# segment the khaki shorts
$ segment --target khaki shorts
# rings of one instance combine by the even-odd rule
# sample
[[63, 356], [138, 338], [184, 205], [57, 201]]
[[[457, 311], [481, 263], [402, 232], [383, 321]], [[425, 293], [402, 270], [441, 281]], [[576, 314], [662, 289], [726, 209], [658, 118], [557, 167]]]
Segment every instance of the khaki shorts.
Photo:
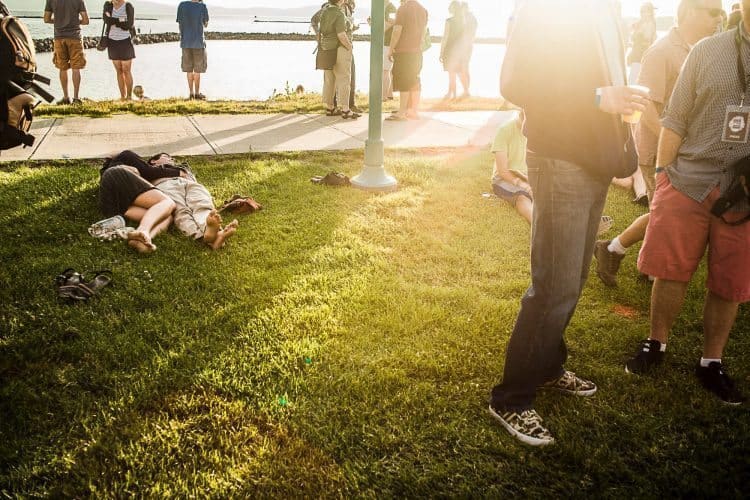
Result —
[[77, 70], [86, 68], [86, 60], [83, 49], [83, 45], [81, 39], [72, 39], [64, 38], [54, 40], [54, 47], [53, 64], [60, 70], [76, 69]]
[[206, 49], [182, 48], [182, 54], [181, 67], [183, 72], [188, 73], [205, 73], [207, 69], [207, 58]]

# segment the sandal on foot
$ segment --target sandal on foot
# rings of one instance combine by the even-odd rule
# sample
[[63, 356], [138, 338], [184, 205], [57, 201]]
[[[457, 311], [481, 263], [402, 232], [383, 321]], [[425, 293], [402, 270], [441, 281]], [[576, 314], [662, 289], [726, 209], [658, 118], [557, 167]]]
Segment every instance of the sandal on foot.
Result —
[[334, 108], [334, 109], [326, 111], [326, 116], [337, 116], [342, 115], [342, 111], [340, 109], [336, 108]]
[[360, 114], [350, 110], [341, 113], [342, 120], [343, 119], [356, 119], [360, 117], [361, 116]]

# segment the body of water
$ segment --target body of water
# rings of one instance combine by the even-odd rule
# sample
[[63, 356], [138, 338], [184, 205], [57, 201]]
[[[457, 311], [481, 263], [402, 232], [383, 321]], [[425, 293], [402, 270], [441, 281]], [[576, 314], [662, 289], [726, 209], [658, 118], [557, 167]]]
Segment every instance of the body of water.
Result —
[[[292, 89], [301, 84], [308, 91], [322, 92], [323, 72], [315, 70], [314, 41], [224, 41], [212, 40], [207, 42], [208, 70], [202, 78], [202, 91], [210, 99], [267, 99], [275, 91], [283, 93], [287, 81]], [[136, 58], [133, 62], [134, 83], [144, 86], [145, 94], [151, 98], [185, 97], [187, 90], [186, 79], [180, 68], [181, 50], [177, 42], [136, 46]], [[478, 96], [494, 97], [499, 95], [499, 73], [506, 46], [493, 44], [476, 44], [471, 64], [472, 76], [471, 93]], [[82, 73], [81, 97], [99, 100], [119, 98], [113, 67], [105, 52], [86, 50], [87, 67]], [[447, 91], [447, 76], [438, 60], [440, 48], [436, 43], [424, 55], [424, 67], [422, 72], [423, 92], [424, 97], [442, 97]], [[369, 59], [370, 43], [356, 41], [354, 50], [357, 69], [357, 91], [369, 92]], [[52, 93], [61, 96], [57, 69], [52, 65], [52, 53], [37, 54], [40, 73], [53, 79]]]
[[[287, 22], [254, 22], [250, 19], [242, 19], [231, 17], [219, 17], [211, 19], [207, 31], [228, 32], [271, 33], [309, 33], [309, 23]], [[141, 34], [156, 33], [179, 32], [178, 25], [173, 17], [163, 17], [153, 20], [141, 20], [136, 17], [135, 27]], [[23, 20], [27, 25], [33, 38], [47, 38], [53, 36], [53, 26], [44, 23], [42, 19], [32, 18], [24, 18]], [[83, 36], [100, 36], [103, 22], [99, 19], [91, 19], [91, 24], [82, 27]], [[363, 24], [361, 29], [366, 33], [367, 24]]]

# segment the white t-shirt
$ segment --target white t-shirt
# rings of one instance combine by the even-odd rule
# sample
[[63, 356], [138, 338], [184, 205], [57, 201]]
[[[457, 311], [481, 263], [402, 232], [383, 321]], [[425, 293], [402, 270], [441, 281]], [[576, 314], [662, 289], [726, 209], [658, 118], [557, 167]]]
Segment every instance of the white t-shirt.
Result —
[[[113, 24], [110, 28], [108, 37], [113, 40], [118, 41], [127, 39], [131, 36], [129, 30], [124, 30], [114, 25]], [[118, 19], [122, 21], [127, 21], [127, 2], [124, 2], [119, 9], [113, 7], [112, 16], [113, 19]]]

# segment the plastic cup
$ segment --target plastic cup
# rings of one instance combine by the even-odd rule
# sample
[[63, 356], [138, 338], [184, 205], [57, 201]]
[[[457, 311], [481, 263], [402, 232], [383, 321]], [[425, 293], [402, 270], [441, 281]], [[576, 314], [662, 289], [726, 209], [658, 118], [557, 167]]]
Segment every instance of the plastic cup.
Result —
[[[630, 124], [638, 124], [640, 120], [642, 115], [642, 111], [635, 111], [631, 114], [627, 115], [622, 115], [623, 122]], [[647, 87], [639, 85], [629, 85], [628, 88], [640, 90], [647, 93], [651, 90]]]

